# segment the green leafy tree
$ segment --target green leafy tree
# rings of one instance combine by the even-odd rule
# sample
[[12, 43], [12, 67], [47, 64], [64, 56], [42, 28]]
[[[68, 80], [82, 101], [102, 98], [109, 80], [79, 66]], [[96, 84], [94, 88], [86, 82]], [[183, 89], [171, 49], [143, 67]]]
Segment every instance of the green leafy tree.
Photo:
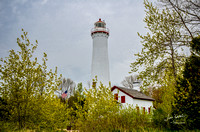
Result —
[[184, 68], [183, 75], [184, 76], [180, 76], [177, 82], [176, 90], [175, 95], [174, 113], [177, 117], [177, 115], [182, 115], [186, 117], [186, 122], [187, 128], [193, 129], [198, 128], [196, 129], [200, 129], [200, 125], [199, 127], [200, 121], [200, 75], [200, 47], [199, 49], [200, 41], [200, 36], [195, 38], [194, 38], [191, 43], [191, 46], [192, 54], [187, 60]]
[[[54, 94], [58, 87], [60, 83], [60, 77], [57, 77], [57, 67], [54, 73], [52, 70], [48, 71], [46, 63], [47, 59], [47, 55], [45, 52], [42, 59], [43, 63], [42, 65], [38, 63], [37, 58], [34, 58], [33, 55], [38, 45], [37, 39], [36, 44], [32, 44], [29, 40], [27, 36], [28, 33], [22, 29], [23, 34], [21, 35], [21, 39], [17, 37], [17, 43], [20, 49], [19, 51], [10, 50], [9, 56], [4, 59], [2, 57], [1, 60], [2, 64], [0, 66], [0, 96], [2, 100], [6, 101], [7, 105], [1, 105], [1, 107], [9, 108], [9, 114], [10, 112], [9, 121], [15, 125], [13, 126], [18, 126], [19, 129], [29, 127], [33, 128], [39, 126], [45, 126], [44, 122], [53, 122], [48, 126], [51, 127], [55, 121], [53, 117], [60, 109], [64, 108], [62, 104], [59, 101]], [[52, 107], [55, 105], [57, 108]]]
[[151, 96], [154, 100], [155, 98], [155, 101], [153, 103], [154, 108], [157, 109], [158, 108], [158, 104], [164, 103], [163, 102], [162, 98], [164, 94], [164, 92], [165, 92], [163, 87], [150, 87], [152, 86], [149, 87], [145, 90], [143, 91], [145, 95], [146, 93], [147, 96]]
[[177, 13], [168, 9], [164, 9], [160, 10], [151, 3], [145, 0], [144, 2], [146, 10], [146, 15], [144, 21], [147, 25], [147, 27], [146, 27], [150, 32], [147, 33], [147, 35], [143, 36], [138, 33], [139, 37], [142, 39], [142, 43], [143, 47], [141, 52], [137, 54], [134, 55], [138, 57], [136, 61], [131, 64], [132, 70], [130, 71], [135, 72], [141, 67], [145, 69], [139, 73], [139, 77], [143, 80], [143, 86], [152, 86], [159, 85], [163, 84], [162, 78], [167, 74], [165, 73], [171, 72], [174, 79], [175, 81], [180, 65], [181, 67], [184, 63], [183, 59], [186, 57], [178, 51], [183, 47], [187, 46], [187, 42], [186, 44], [183, 40], [187, 40], [188, 38], [182, 36], [181, 32], [182, 26], [181, 24], [177, 25], [176, 23], [179, 23], [178, 19], [179, 17]]
[[85, 97], [84, 105], [83, 107], [79, 105], [76, 106], [78, 110], [77, 111], [77, 116], [78, 118], [76, 122], [76, 126], [79, 130], [86, 131], [110, 130], [109, 124], [111, 127], [112, 125], [110, 120], [114, 120], [115, 119], [114, 116], [118, 111], [118, 106], [114, 98], [110, 89], [111, 88], [105, 87], [104, 87], [102, 83], [98, 88], [94, 87], [89, 89], [89, 90], [84, 91], [84, 94], [83, 94]]
[[178, 14], [179, 18], [179, 23], [176, 24], [182, 24], [183, 26], [183, 34], [186, 36], [190, 36], [193, 40], [194, 38], [194, 37], [200, 33], [199, 27], [200, 25], [200, 4], [199, 0], [165, 0], [159, 0], [159, 4], [160, 4], [165, 8], [167, 7], [168, 9], [173, 10]]
[[77, 119], [77, 114], [76, 114], [78, 109], [76, 108], [82, 107], [83, 109], [84, 105], [85, 98], [83, 94], [83, 90], [82, 83], [78, 83], [77, 87], [75, 89], [74, 87], [73, 94], [73, 95], [69, 97], [69, 99], [67, 101], [68, 104], [67, 105], [69, 112], [69, 118], [70, 122], [69, 127], [75, 128], [75, 122]]
[[70, 96], [70, 98], [68, 100], [68, 107], [72, 108], [76, 110], [76, 105], [78, 104], [82, 106], [83, 108], [84, 103], [84, 101], [83, 103], [85, 96], [84, 98], [83, 92], [83, 88], [82, 83], [78, 83], [77, 87], [75, 89], [74, 87], [73, 94], [74, 95]]
[[162, 78], [165, 85], [162, 85], [155, 89], [159, 93], [154, 93], [155, 91], [153, 92], [152, 97], [154, 97], [156, 99], [154, 103], [154, 108], [156, 108], [153, 113], [153, 123], [156, 127], [163, 128], [170, 128], [170, 121], [166, 119], [168, 119], [171, 115], [173, 110], [172, 104], [173, 106], [174, 101], [174, 97], [173, 97], [175, 89], [174, 81], [175, 82], [171, 76], [173, 76], [171, 71], [167, 73], [164, 73], [167, 75]]
[[164, 7], [160, 9], [156, 6], [149, 2], [145, 0], [144, 3], [146, 10], [146, 15], [144, 21], [147, 25], [147, 29], [150, 31], [144, 36], [138, 33], [139, 37], [143, 40], [141, 42], [143, 46], [142, 51], [134, 55], [137, 56], [136, 61], [131, 64], [132, 72], [139, 71], [142, 66], [143, 70], [139, 74], [139, 78], [141, 78], [143, 82], [142, 87], [144, 91], [148, 91], [148, 87], [156, 87], [162, 91], [162, 95], [159, 95], [158, 99], [161, 99], [154, 102], [156, 109], [155, 113], [158, 113], [157, 115], [155, 114], [153, 119], [157, 126], [170, 127], [169, 123], [164, 121], [167, 117], [171, 115], [172, 111], [172, 105], [174, 101], [173, 95], [175, 90], [176, 80], [177, 76], [180, 72], [185, 62], [185, 56], [182, 51], [189, 45], [188, 41], [190, 40], [190, 36], [185, 36], [182, 32], [184, 26], [179, 20], [179, 14], [175, 11], [168, 8], [164, 8]]
[[[155, 6], [151, 3], [145, 0], [144, 2], [146, 10], [146, 16], [143, 22], [146, 22], [147, 26], [146, 28], [150, 31], [147, 35], [143, 36], [139, 34], [139, 35], [142, 40], [143, 48], [141, 52], [135, 55], [138, 57], [136, 61], [131, 64], [132, 72], [137, 72], [141, 66], [144, 70], [139, 73], [139, 77], [143, 80], [143, 86], [144, 90], [149, 91], [148, 87], [156, 87], [162, 91], [162, 96], [158, 98], [160, 102], [155, 101], [157, 109], [154, 116], [154, 120], [158, 125], [161, 124], [164, 126], [169, 127], [169, 124], [164, 123], [163, 120], [170, 116], [172, 111], [172, 105], [174, 102], [174, 93], [177, 82], [176, 80], [178, 75], [180, 74], [184, 67], [186, 58], [182, 51], [188, 47], [190, 43], [191, 39], [199, 33], [199, 1], [193, 0], [185, 0], [181, 1], [175, 0], [161, 0], [157, 2], [164, 6]], [[194, 47], [198, 47], [196, 44]]]
[[9, 110], [8, 102], [5, 100], [3, 100], [0, 96], [0, 106], [4, 106], [2, 107], [0, 107], [0, 117], [1, 117], [0, 121], [5, 121], [9, 120], [10, 113]]

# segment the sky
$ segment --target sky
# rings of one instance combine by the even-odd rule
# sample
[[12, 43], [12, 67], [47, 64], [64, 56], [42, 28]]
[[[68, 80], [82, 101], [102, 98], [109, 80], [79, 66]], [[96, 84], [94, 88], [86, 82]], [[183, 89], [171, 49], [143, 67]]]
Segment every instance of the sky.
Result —
[[53, 70], [57, 65], [59, 74], [66, 78], [70, 78], [77, 83], [82, 82], [86, 88], [87, 87], [87, 83], [90, 79], [92, 56], [92, 39], [90, 34], [95, 22], [100, 18], [106, 22], [106, 26], [110, 31], [110, 35], [108, 39], [108, 46], [111, 84], [120, 86], [123, 79], [127, 76], [131, 75], [129, 72], [131, 71], [130, 64], [136, 60], [135, 54], [141, 51], [142, 47], [141, 41], [136, 32], [145, 35], [147, 31], [145, 28], [146, 25], [143, 21], [145, 14], [143, 0], [55, 0], [0, 0], [0, 57], [4, 58], [9, 55], [9, 50], [13, 49], [17, 51], [19, 48], [16, 42], [18, 37], [22, 34], [21, 29], [23, 28], [28, 34], [31, 43], [35, 43], [35, 40], [38, 40], [38, 47], [34, 55], [41, 61], [43, 52], [47, 53], [48, 59], [47, 66]]

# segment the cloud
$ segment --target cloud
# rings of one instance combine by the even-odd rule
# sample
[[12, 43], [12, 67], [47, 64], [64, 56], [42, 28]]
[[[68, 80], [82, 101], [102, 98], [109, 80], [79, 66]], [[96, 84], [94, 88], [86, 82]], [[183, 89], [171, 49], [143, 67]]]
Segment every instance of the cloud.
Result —
[[[143, 5], [141, 0], [122, 0], [118, 1], [114, 0], [103, 0], [99, 1], [95, 0], [86, 0], [82, 1], [78, 0], [59, 0], [61, 1], [45, 0], [42, 1], [38, 0], [31, 1], [23, 0], [25, 1], [16, 0], [2, 3], [0, 1], [0, 7], [5, 6], [9, 8], [0, 10], [0, 18], [3, 22], [0, 22], [0, 46], [5, 48], [0, 52], [0, 56], [4, 57], [8, 55], [4, 50], [17, 49], [16, 38], [21, 34], [20, 30], [23, 28], [28, 31], [31, 42], [34, 42], [37, 38], [39, 45], [35, 55], [40, 59], [42, 57], [42, 53], [45, 52], [48, 54], [48, 66], [51, 68], [58, 67], [58, 71], [63, 74], [64, 77], [71, 78], [76, 82], [83, 82], [86, 84], [90, 77], [90, 72], [92, 56], [92, 39], [90, 35], [90, 31], [96, 21], [100, 18], [106, 21], [107, 26], [110, 30], [110, 35], [108, 41], [109, 45], [109, 49], [110, 71], [112, 84], [119, 84], [128, 73], [130, 70], [130, 63], [134, 61], [133, 54], [138, 52], [141, 48], [140, 40], [136, 33], [138, 32], [145, 33], [143, 18], [145, 14]], [[11, 9], [13, 11], [6, 11]]]
[[42, 0], [41, 4], [43, 5], [47, 3], [49, 1], [47, 0]]

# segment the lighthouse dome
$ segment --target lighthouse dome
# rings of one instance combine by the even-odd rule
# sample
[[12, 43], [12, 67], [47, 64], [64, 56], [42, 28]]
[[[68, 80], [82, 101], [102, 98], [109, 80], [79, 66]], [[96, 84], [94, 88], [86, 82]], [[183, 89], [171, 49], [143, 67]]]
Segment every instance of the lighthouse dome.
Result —
[[100, 17], [99, 21], [95, 22], [94, 24], [94, 28], [92, 28], [91, 33], [91, 35], [93, 35], [97, 33], [103, 33], [108, 35], [109, 37], [109, 30], [110, 29], [106, 28], [106, 23], [105, 22], [101, 20], [101, 19]]
[[106, 24], [103, 20], [102, 22], [100, 17], [99, 21], [98, 21], [94, 24], [96, 28], [106, 28]]

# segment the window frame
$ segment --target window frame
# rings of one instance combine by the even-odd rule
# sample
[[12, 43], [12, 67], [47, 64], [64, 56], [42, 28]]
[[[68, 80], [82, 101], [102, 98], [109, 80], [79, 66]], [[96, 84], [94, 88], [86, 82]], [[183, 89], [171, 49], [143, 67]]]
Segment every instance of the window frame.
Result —
[[121, 103], [126, 103], [126, 99], [124, 98], [127, 96], [121, 96]]
[[114, 99], [118, 101], [118, 93], [115, 93], [114, 95]]

